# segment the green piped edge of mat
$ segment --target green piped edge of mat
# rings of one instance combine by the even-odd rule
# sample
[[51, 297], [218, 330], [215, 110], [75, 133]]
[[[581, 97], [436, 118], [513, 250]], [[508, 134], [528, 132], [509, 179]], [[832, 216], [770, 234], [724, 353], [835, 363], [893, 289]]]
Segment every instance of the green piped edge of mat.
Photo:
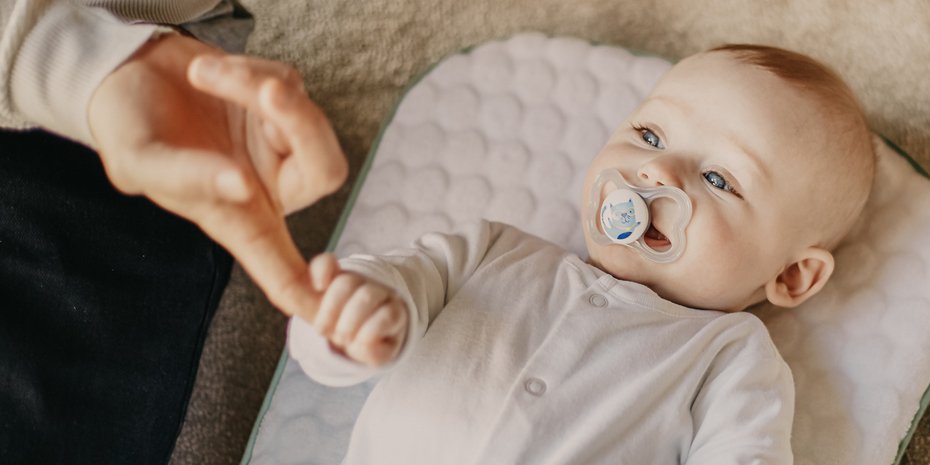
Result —
[[[927, 409], [930, 402], [930, 381], [921, 398], [918, 409], [906, 434], [899, 444], [898, 452], [892, 465], [900, 465], [906, 452], [908, 446], [916, 432], [920, 421]], [[881, 136], [885, 144], [902, 157], [912, 166], [914, 170], [930, 181], [930, 173], [912, 157], [900, 147], [885, 136]]]

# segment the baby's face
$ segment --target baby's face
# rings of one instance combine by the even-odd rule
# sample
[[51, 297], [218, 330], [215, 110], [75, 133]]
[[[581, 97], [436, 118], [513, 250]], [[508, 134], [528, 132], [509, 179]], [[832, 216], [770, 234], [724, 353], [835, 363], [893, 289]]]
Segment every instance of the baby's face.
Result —
[[[693, 216], [686, 230], [686, 247], [682, 257], [670, 264], [658, 264], [639, 255], [634, 249], [619, 245], [600, 246], [593, 241], [584, 227], [590, 262], [618, 278], [646, 284], [664, 298], [690, 307], [738, 312], [765, 297], [764, 286], [788, 265], [795, 253], [807, 244], [801, 244], [805, 210], [805, 186], [817, 181], [804, 162], [805, 149], [821, 145], [817, 138], [829, 135], [811, 129], [822, 126], [820, 113], [815, 105], [776, 76], [734, 60], [723, 52], [693, 56], [672, 68], [643, 103], [613, 134], [587, 170], [582, 205], [588, 205], [588, 195], [596, 177], [603, 169], [618, 169], [629, 183], [640, 186], [669, 185], [682, 189], [692, 200]], [[669, 199], [659, 199], [652, 204], [653, 227], [660, 233], [667, 231], [677, 208]], [[646, 241], [656, 249], [668, 244], [652, 231]]]

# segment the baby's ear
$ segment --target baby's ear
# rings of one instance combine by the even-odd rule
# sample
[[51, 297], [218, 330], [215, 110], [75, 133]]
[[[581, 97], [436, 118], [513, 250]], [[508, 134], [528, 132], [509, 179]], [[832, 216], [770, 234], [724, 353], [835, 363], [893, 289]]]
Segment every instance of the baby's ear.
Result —
[[827, 250], [817, 247], [810, 247], [801, 252], [797, 260], [789, 265], [765, 286], [766, 299], [776, 306], [790, 308], [796, 307], [821, 290], [834, 270], [834, 260], [832, 254]]

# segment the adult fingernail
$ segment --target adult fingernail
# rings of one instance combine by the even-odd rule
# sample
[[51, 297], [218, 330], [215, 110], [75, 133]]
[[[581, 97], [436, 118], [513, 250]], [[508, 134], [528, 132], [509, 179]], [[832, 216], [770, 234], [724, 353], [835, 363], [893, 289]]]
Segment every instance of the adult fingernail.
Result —
[[222, 172], [216, 176], [215, 181], [216, 188], [221, 196], [225, 199], [236, 202], [248, 200], [250, 193], [244, 178], [238, 171], [232, 170], [228, 170]]
[[196, 72], [199, 78], [209, 81], [215, 79], [219, 74], [221, 64], [219, 59], [209, 56], [199, 57], [196, 66]]
[[294, 102], [294, 98], [288, 94], [280, 83], [273, 83], [266, 88], [269, 99], [273, 107], [281, 110], [285, 110], [292, 106]]

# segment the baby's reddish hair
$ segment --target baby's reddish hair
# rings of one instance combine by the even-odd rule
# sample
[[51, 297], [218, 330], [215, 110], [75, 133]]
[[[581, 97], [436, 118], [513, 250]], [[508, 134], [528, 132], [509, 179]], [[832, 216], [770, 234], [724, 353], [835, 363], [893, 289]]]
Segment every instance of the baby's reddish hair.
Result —
[[709, 50], [709, 52], [728, 52], [742, 62], [763, 68], [797, 87], [805, 90], [817, 97], [834, 110], [855, 119], [865, 127], [865, 119], [861, 106], [850, 88], [838, 74], [828, 67], [808, 56], [788, 50], [770, 46], [746, 44], [727, 44]]

